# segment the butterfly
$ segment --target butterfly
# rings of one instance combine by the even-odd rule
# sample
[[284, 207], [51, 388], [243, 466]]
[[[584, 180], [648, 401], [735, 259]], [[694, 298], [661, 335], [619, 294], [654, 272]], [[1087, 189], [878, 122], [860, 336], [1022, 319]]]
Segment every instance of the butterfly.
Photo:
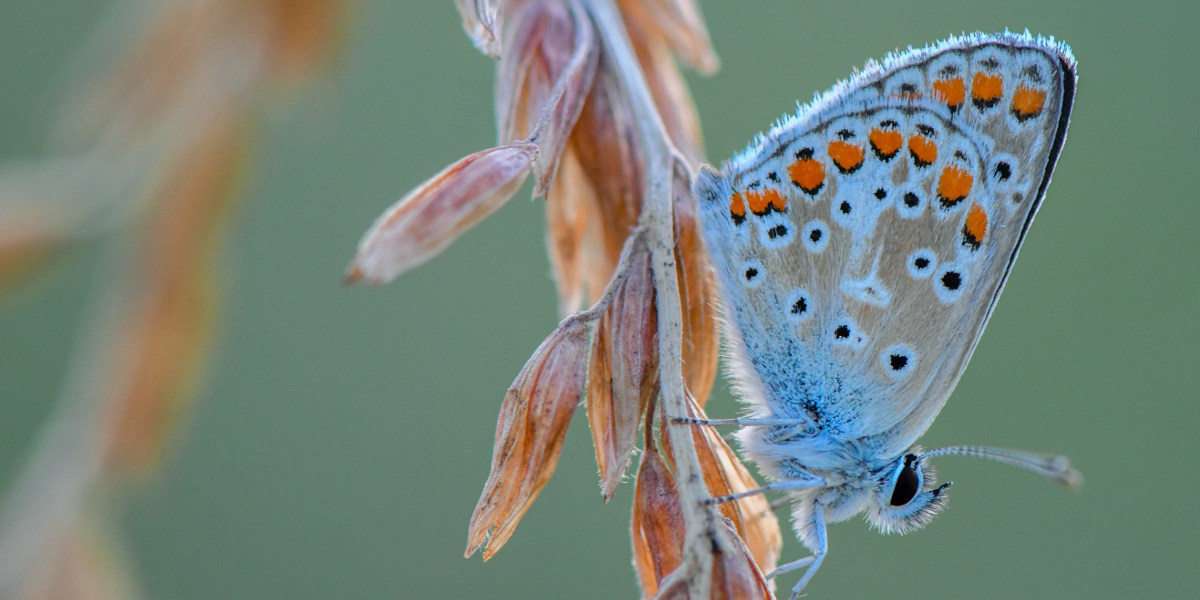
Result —
[[1076, 86], [1076, 63], [1068, 47], [1054, 40], [1007, 33], [966, 35], [874, 62], [778, 123], [720, 169], [703, 166], [693, 181], [705, 242], [721, 287], [726, 346], [736, 391], [749, 410], [745, 419], [678, 419], [693, 425], [740, 425], [737, 441], [771, 483], [760, 489], [712, 500], [725, 502], [747, 494], [782, 491], [790, 497], [795, 533], [813, 555], [779, 567], [771, 576], [806, 567], [791, 596], [796, 599], [827, 555], [827, 525], [862, 513], [880, 531], [906, 533], [924, 525], [945, 506], [949, 483], [937, 485], [930, 458], [952, 454], [982, 457], [1030, 469], [1068, 486], [1081, 480], [1064, 457], [977, 446], [954, 446], [924, 452], [917, 443], [951, 394], [977, 344], [1048, 185], [1065, 139]]

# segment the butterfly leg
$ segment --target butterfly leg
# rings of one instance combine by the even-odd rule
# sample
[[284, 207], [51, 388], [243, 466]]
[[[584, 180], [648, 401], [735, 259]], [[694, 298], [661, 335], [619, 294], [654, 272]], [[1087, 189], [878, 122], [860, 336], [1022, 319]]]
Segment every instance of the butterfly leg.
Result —
[[808, 567], [803, 575], [793, 588], [790, 600], [797, 600], [800, 594], [814, 575], [826, 556], [828, 550], [825, 519], [822, 506], [816, 504], [813, 508], [813, 524], [817, 547], [812, 556], [777, 567], [767, 578], [773, 578], [780, 574], [801, 568]]
[[737, 500], [746, 497], [776, 491], [785, 491], [807, 489], [826, 486], [826, 482], [820, 479], [804, 480], [798, 480], [780, 481], [772, 483], [766, 486], [729, 495], [709, 498], [705, 500], [705, 504], [717, 504]]
[[702, 425], [711, 426], [730, 426], [734, 425], [743, 426], [761, 426], [794, 425], [809, 424], [810, 420], [804, 419], [774, 418], [770, 419], [739, 418], [727, 419], [704, 419], [689, 417], [672, 417], [672, 422], [678, 424]]
[[765, 576], [766, 579], [772, 579], [782, 574], [807, 566], [813, 562], [814, 562], [815, 556], [809, 556], [793, 562], [778, 566], [775, 570]]

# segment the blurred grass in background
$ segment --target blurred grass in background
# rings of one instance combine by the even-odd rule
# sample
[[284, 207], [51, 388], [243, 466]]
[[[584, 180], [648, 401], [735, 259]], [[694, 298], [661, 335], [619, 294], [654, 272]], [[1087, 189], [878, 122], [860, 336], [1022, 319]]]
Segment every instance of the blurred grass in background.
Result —
[[[360, 235], [386, 205], [454, 159], [493, 144], [492, 63], [470, 47], [451, 2], [360, 2], [333, 74], [287, 100], [254, 130], [254, 151], [220, 261], [224, 286], [216, 346], [198, 399], [157, 472], [115, 505], [146, 598], [634, 597], [637, 593], [628, 549], [629, 487], [602, 506], [584, 414], [578, 413], [558, 471], [503, 552], [487, 564], [462, 558], [468, 520], [487, 473], [497, 412], [504, 389], [558, 319], [544, 246], [542, 203], [518, 198], [428, 265], [385, 287], [344, 289], [338, 281]], [[1070, 494], [1022, 472], [971, 460], [941, 459], [940, 477], [955, 482], [950, 509], [931, 527], [911, 536], [880, 537], [859, 520], [831, 527], [831, 556], [807, 591], [814, 598], [918, 594], [929, 598], [1194, 597], [1200, 593], [1200, 543], [1196, 528], [1200, 355], [1200, 246], [1197, 242], [1196, 155], [1200, 8], [1167, 3], [925, 2], [897, 10], [893, 2], [739, 3], [701, 2], [723, 68], [714, 78], [692, 80], [713, 163], [725, 159], [773, 121], [873, 57], [964, 31], [1025, 30], [1065, 39], [1079, 60], [1080, 84], [1070, 135], [1050, 191], [995, 315], [956, 394], [924, 440], [925, 445], [977, 443], [1066, 453], [1086, 475], [1083, 491]], [[100, 244], [86, 242], [56, 256], [50, 268], [0, 301], [0, 488], [6, 488], [57, 396], [94, 279]], [[17, 0], [0, 6], [0, 161], [31, 158], [44, 149], [66, 68], [110, 2]], [[737, 408], [720, 383], [709, 413], [731, 417]], [[800, 557], [803, 548], [787, 535], [783, 559]]]

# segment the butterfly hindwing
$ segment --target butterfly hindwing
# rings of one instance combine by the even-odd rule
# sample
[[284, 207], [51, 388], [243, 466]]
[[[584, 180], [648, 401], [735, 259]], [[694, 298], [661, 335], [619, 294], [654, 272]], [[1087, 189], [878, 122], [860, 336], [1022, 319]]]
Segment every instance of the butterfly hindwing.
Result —
[[851, 439], [875, 439], [881, 452], [901, 452], [926, 430], [956, 384], [982, 332], [1027, 229], [1042, 198], [1064, 137], [1075, 83], [1074, 62], [1065, 47], [1024, 35], [967, 36], [874, 65], [774, 128], [719, 172], [703, 171], [695, 184], [706, 240], [725, 293], [732, 354], [742, 362], [740, 382], [757, 415], [807, 419], [822, 432]]

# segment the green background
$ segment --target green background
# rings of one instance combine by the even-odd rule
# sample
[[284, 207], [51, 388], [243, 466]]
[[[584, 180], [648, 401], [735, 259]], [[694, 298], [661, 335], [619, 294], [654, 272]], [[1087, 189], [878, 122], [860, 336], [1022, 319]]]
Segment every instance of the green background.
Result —
[[[631, 485], [603, 505], [583, 410], [577, 412], [558, 471], [502, 552], [487, 564], [462, 558], [468, 520], [488, 472], [496, 416], [505, 387], [558, 319], [543, 239], [543, 207], [524, 193], [432, 262], [386, 287], [342, 288], [339, 278], [362, 232], [389, 203], [449, 162], [494, 143], [493, 63], [470, 47], [451, 2], [375, 1], [360, 3], [335, 72], [258, 124], [256, 149], [221, 259], [225, 294], [218, 341], [200, 397], [157, 473], [114, 505], [147, 598], [636, 598], [628, 538]], [[940, 459], [940, 476], [955, 481], [950, 508], [928, 528], [910, 536], [879, 536], [858, 519], [830, 528], [830, 556], [808, 590], [811, 598], [918, 596], [929, 598], [1196, 597], [1200, 594], [1200, 443], [1200, 315], [1200, 262], [1198, 181], [1200, 10], [1185, 2], [723, 2], [701, 3], [724, 68], [712, 78], [691, 77], [712, 161], [722, 161], [777, 118], [874, 56], [964, 31], [1030, 30], [1067, 40], [1079, 62], [1080, 83], [1070, 136], [1045, 203], [973, 362], [923, 444], [972, 443], [1061, 452], [1072, 457], [1087, 479], [1080, 493], [1067, 492], [1024, 472], [967, 458]], [[100, 244], [69, 251], [29, 285], [0, 301], [0, 483], [6, 486], [58, 393], [75, 334], [83, 319]], [[108, 1], [0, 2], [0, 160], [33, 157], [44, 149], [64, 71]], [[711, 414], [735, 415], [727, 384], [719, 383]], [[800, 558], [804, 550], [785, 529], [784, 559]]]

